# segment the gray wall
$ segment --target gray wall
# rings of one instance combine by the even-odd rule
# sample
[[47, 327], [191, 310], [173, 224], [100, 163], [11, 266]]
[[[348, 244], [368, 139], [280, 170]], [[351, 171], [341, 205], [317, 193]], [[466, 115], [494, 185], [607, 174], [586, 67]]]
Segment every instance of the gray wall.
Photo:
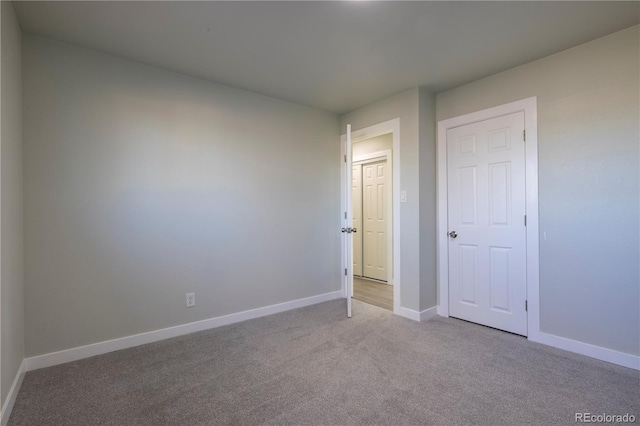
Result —
[[639, 197], [639, 80], [640, 33], [636, 26], [580, 46], [437, 95], [437, 119], [441, 120], [493, 106], [533, 96], [538, 96], [540, 253], [540, 302], [541, 330], [547, 333], [635, 355], [640, 354]]
[[0, 224], [1, 228], [0, 253], [1, 333], [1, 360], [0, 405], [4, 403], [24, 356], [23, 239], [22, 118], [21, 69], [21, 33], [11, 3], [4, 0], [1, 4], [1, 106], [0, 171], [1, 195]]
[[[338, 116], [185, 76], [26, 34], [23, 45], [25, 175], [26, 347], [28, 357], [36, 355], [330, 292], [340, 290], [340, 152]], [[196, 308], [185, 309], [185, 292], [196, 292]]]
[[437, 211], [436, 204], [437, 198], [436, 190], [437, 186], [436, 179], [436, 123], [435, 119], [436, 113], [436, 98], [434, 94], [421, 87], [419, 103], [419, 146], [420, 224], [420, 307], [423, 310], [437, 306]]
[[396, 118], [400, 118], [400, 153], [394, 152], [394, 156], [400, 155], [400, 188], [407, 191], [407, 202], [401, 204], [400, 215], [401, 230], [400, 264], [401, 271], [400, 283], [401, 293], [401, 306], [416, 311], [420, 311], [420, 276], [419, 253], [419, 169], [418, 165], [419, 129], [418, 117], [419, 113], [419, 88], [414, 88], [342, 116], [342, 133], [346, 132], [346, 125], [351, 124], [354, 131]]

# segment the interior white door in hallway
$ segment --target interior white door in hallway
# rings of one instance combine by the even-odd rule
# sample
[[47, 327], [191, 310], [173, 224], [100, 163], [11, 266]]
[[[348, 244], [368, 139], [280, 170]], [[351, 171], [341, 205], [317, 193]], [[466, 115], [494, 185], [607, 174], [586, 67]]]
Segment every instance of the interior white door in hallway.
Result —
[[362, 276], [387, 282], [387, 219], [387, 198], [388, 194], [387, 181], [387, 161], [383, 160], [370, 163], [362, 164]]
[[447, 130], [446, 139], [447, 146], [449, 293], [449, 315], [521, 335], [527, 335], [526, 290], [526, 217], [524, 112], [519, 112]]

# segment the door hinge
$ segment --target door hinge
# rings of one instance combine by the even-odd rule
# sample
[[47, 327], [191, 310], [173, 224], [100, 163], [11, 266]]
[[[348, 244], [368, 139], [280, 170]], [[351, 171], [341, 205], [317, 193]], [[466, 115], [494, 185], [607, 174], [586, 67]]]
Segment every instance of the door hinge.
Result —
[[344, 161], [346, 164], [347, 161], [347, 157], [345, 153], [344, 155]]
[[528, 302], [529, 301], [525, 300], [525, 311], [528, 311]]
[[524, 226], [527, 226], [527, 217], [525, 214], [524, 219]]
[[345, 277], [347, 274], [347, 268], [345, 268], [344, 273]]
[[344, 215], [344, 219], [347, 219], [347, 213], [345, 210]]
[[526, 141], [526, 130], [523, 130], [523, 141], [527, 142]]

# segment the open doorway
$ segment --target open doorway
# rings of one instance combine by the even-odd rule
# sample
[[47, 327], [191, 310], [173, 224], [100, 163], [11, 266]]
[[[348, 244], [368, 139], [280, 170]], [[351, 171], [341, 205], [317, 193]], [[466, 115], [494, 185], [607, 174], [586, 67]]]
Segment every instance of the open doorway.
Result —
[[[400, 120], [396, 118], [388, 121], [351, 131], [351, 124], [347, 124], [347, 132], [340, 137], [342, 142], [343, 166], [341, 170], [342, 206], [342, 260], [341, 265], [343, 272], [342, 288], [347, 302], [347, 316], [352, 317], [352, 305], [351, 300], [362, 296], [353, 297], [354, 293], [353, 237], [356, 236], [356, 244], [359, 237], [358, 226], [353, 223], [352, 202], [353, 166], [360, 164], [364, 170], [367, 164], [373, 165], [372, 175], [380, 161], [385, 160], [385, 168], [381, 171], [389, 180], [384, 182], [388, 190], [385, 196], [375, 199], [386, 206], [387, 229], [386, 233], [386, 261], [384, 265], [386, 284], [383, 279], [375, 278], [356, 277], [356, 284], [366, 281], [371, 285], [384, 286], [379, 288], [388, 292], [391, 288], [393, 311], [396, 315], [401, 312], [400, 301], [401, 296], [400, 259], [400, 204], [402, 196], [399, 185], [400, 173], [399, 155], [393, 155], [400, 152]], [[366, 141], [370, 142], [374, 147], [367, 148], [367, 144], [354, 145]], [[359, 231], [361, 235], [366, 226], [362, 225]], [[359, 260], [361, 264], [366, 262], [366, 258]], [[368, 249], [363, 243], [363, 252]], [[389, 136], [391, 140], [391, 148], [388, 141]], [[377, 145], [382, 142], [383, 146]]]
[[393, 166], [392, 154], [393, 150], [393, 132], [352, 141], [352, 183], [351, 187], [352, 215], [352, 228], [359, 230], [353, 234], [353, 298], [360, 301], [393, 311], [394, 307], [393, 292]]

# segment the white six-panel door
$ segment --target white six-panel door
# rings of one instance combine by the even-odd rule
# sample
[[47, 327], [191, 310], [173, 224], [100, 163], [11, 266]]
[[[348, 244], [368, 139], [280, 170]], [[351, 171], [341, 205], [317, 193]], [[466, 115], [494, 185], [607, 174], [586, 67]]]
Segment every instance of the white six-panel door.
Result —
[[387, 178], [387, 164], [386, 159], [378, 162], [363, 164], [362, 169], [362, 234], [363, 256], [362, 260], [363, 276], [387, 282], [387, 211], [387, 190], [386, 186]]
[[447, 130], [447, 140], [449, 293], [449, 315], [522, 335], [527, 335], [526, 291], [525, 164], [524, 131], [524, 112], [511, 114]]

